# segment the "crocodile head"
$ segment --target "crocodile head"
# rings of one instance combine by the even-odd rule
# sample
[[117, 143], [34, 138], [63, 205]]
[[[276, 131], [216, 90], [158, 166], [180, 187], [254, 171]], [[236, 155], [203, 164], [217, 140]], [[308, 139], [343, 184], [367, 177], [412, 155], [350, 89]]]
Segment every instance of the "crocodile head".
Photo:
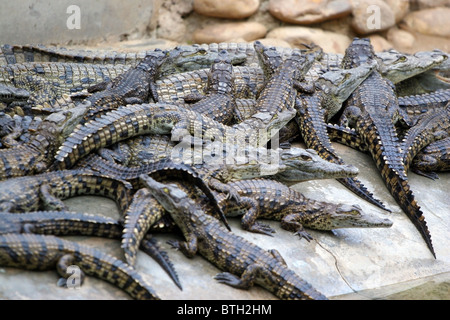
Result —
[[85, 114], [91, 102], [86, 103], [81, 103], [72, 109], [55, 112], [45, 118], [45, 119], [42, 123], [43, 126], [52, 124], [55, 128], [55, 133], [61, 141], [65, 140], [73, 131], [76, 126], [78, 125]]
[[323, 210], [319, 213], [311, 215], [311, 216], [308, 220], [303, 222], [303, 226], [319, 230], [330, 230], [342, 228], [387, 228], [392, 226], [392, 221], [386, 218], [379, 217], [365, 213], [362, 210], [358, 205], [338, 204], [337, 205], [331, 204], [328, 209]]
[[355, 37], [352, 42], [347, 48], [341, 63], [341, 67], [344, 69], [351, 69], [376, 59], [374, 50], [369, 38], [359, 38]]
[[412, 55], [410, 54], [404, 54], [394, 50], [389, 50], [391, 51], [377, 53], [380, 67], [379, 68], [379, 72], [394, 83], [398, 83], [406, 79], [413, 77], [426, 71], [441, 66], [445, 69], [445, 62], [448, 61], [448, 55], [440, 50], [418, 52]]
[[325, 160], [320, 157], [315, 150], [298, 148], [293, 148], [281, 151], [280, 162], [280, 168], [284, 169], [279, 171], [274, 177], [279, 181], [289, 184], [315, 179], [325, 179], [351, 177], [355, 177], [359, 172], [356, 166], [332, 163]]
[[267, 79], [279, 68], [283, 61], [282, 57], [279, 51], [274, 47], [267, 47], [263, 45], [260, 41], [254, 41], [254, 48], [260, 65], [263, 71], [266, 78]]
[[[201, 45], [194, 44], [189, 46], [185, 45], [178, 46], [171, 50], [169, 54], [170, 55], [169, 59], [170, 63], [165, 63], [163, 67], [160, 71], [162, 75], [166, 76], [172, 74], [206, 68], [212, 65], [219, 56], [220, 50], [206, 49]], [[233, 53], [228, 53], [232, 64], [234, 65], [244, 63], [247, 57], [245, 53], [241, 52], [237, 52]]]
[[[158, 201], [171, 216], [175, 222], [180, 228], [183, 233], [186, 228], [190, 228], [191, 225], [197, 225], [196, 221], [198, 217], [200, 217], [204, 215], [202, 211], [188, 195], [175, 184], [164, 184], [157, 181], [147, 175], [141, 175], [139, 178], [149, 191], [152, 196]], [[191, 223], [186, 223], [184, 222], [187, 217]], [[202, 225], [199, 220], [198, 225]]]
[[316, 88], [320, 89], [325, 95], [324, 103], [328, 113], [328, 118], [332, 117], [341, 109], [342, 104], [363, 81], [377, 68], [377, 63], [374, 59], [350, 69], [341, 69], [334, 71], [329, 71], [319, 76], [316, 82]]
[[154, 50], [149, 52], [148, 52], [146, 56], [136, 67], [138, 69], [144, 70], [150, 74], [154, 75], [159, 72], [159, 71], [161, 67], [166, 61], [170, 61], [170, 55], [168, 51], [157, 49]]

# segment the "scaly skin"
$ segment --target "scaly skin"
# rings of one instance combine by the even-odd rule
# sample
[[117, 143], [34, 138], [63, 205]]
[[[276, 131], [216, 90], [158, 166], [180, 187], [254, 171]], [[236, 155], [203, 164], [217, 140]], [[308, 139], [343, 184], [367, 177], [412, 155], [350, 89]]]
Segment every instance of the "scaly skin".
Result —
[[[276, 52], [275, 48], [265, 48], [258, 40], [255, 44], [255, 49], [261, 62], [262, 68], [266, 76], [266, 83], [256, 100], [255, 113], [252, 117], [256, 116], [260, 113], [267, 113], [272, 117], [284, 110], [294, 110], [295, 99], [297, 95], [297, 90], [301, 90], [305, 92], [312, 92], [313, 86], [302, 82], [315, 60], [321, 57], [322, 52], [320, 48], [316, 47], [311, 47], [311, 51], [302, 56], [298, 51], [294, 51], [290, 57], [283, 61], [280, 55]], [[250, 120], [250, 118], [242, 122]]]
[[411, 125], [414, 125], [423, 114], [429, 111], [433, 111], [441, 109], [445, 107], [450, 101], [450, 89], [448, 90], [444, 90], [438, 91], [431, 93], [419, 95], [400, 97], [398, 99], [399, 105], [406, 113], [408, 118], [407, 122]]
[[228, 58], [226, 51], [221, 51], [217, 60], [215, 60], [211, 67], [206, 88], [205, 89], [205, 95], [191, 95], [185, 98], [185, 102], [189, 97], [189, 99], [197, 102], [190, 105], [189, 108], [194, 111], [206, 115], [214, 120], [227, 125], [233, 121], [234, 117], [235, 105], [234, 82], [233, 66]]
[[411, 167], [412, 171], [416, 173], [427, 177], [433, 179], [439, 178], [435, 172], [439, 172], [450, 171], [450, 138], [446, 138], [432, 143], [423, 149], [421, 151], [413, 160]]
[[63, 141], [73, 129], [76, 124], [80, 121], [86, 109], [83, 105], [68, 111], [62, 111], [52, 114], [38, 124], [37, 127], [32, 129], [27, 142], [22, 144], [18, 144], [6, 149], [0, 149], [0, 180], [42, 173], [53, 163], [55, 154]]
[[[156, 81], [156, 88], [159, 98], [159, 102], [168, 103], [176, 103], [182, 105], [185, 97], [191, 94], [205, 94], [208, 82], [208, 76], [210, 72], [210, 68], [197, 70], [171, 75]], [[235, 98], [248, 98], [255, 99], [265, 83], [265, 75], [260, 67], [255, 68], [243, 66], [233, 66], [233, 90]]]
[[36, 174], [44, 172], [53, 161], [53, 157], [56, 151], [58, 135], [58, 131], [54, 123], [46, 122], [41, 124], [38, 130], [32, 134], [28, 143], [15, 145], [10, 148], [0, 149], [0, 181], [11, 178], [16, 177]]
[[[410, 165], [410, 170], [420, 175], [433, 179], [438, 179], [437, 174], [433, 171], [450, 171], [450, 138], [445, 138], [431, 143], [417, 153], [417, 154], [413, 159]], [[368, 147], [361, 139], [354, 129], [339, 126], [335, 124], [328, 124], [327, 127], [330, 138], [332, 140], [348, 146], [357, 150], [364, 152], [368, 152]]]
[[57, 269], [59, 274], [64, 278], [71, 276], [65, 272], [70, 265], [77, 265], [83, 273], [94, 276], [107, 281], [126, 292], [134, 299], [147, 300], [159, 300], [159, 298], [143, 277], [125, 263], [111, 256], [93, 248], [52, 236], [27, 234], [5, 234], [0, 236], [0, 265], [3, 267], [11, 267], [39, 271]]
[[417, 124], [408, 130], [402, 143], [403, 155], [403, 161], [406, 173], [409, 169], [412, 161], [421, 149], [435, 141], [449, 137], [450, 133], [450, 105], [447, 105], [447, 107], [437, 111], [430, 111], [422, 116], [418, 121]]
[[263, 287], [281, 299], [308, 299], [323, 300], [327, 298], [288, 268], [278, 252], [274, 250], [269, 252], [223, 228], [217, 220], [210, 216], [203, 213], [201, 208], [193, 202], [186, 193], [180, 190], [177, 186], [159, 183], [149, 177], [143, 177], [149, 190], [169, 213], [184, 235], [186, 242], [174, 241], [169, 242], [172, 246], [180, 250], [188, 257], [193, 257], [197, 252], [210, 262], [225, 272], [219, 274], [215, 277], [218, 281], [237, 288], [248, 289], [255, 283]]
[[158, 98], [154, 81], [159, 75], [159, 71], [161, 67], [168, 59], [169, 55], [167, 51], [155, 50], [143, 59], [137, 66], [130, 69], [111, 81], [107, 81], [88, 88], [88, 92], [95, 92], [83, 102], [90, 105], [82, 123], [86, 122], [90, 119], [94, 119], [108, 111], [116, 109], [120, 106], [128, 104], [136, 104], [149, 102], [150, 98], [158, 102]]
[[131, 200], [131, 186], [129, 183], [90, 172], [79, 170], [62, 170], [60, 171], [50, 172], [37, 175], [13, 178], [0, 182], [0, 210], [11, 212], [26, 212], [46, 209], [53, 210], [63, 210], [65, 206], [62, 200], [71, 197], [79, 195], [99, 195], [111, 198], [116, 201], [120, 211], [124, 212]]
[[[0, 234], [13, 233], [28, 233], [59, 236], [71, 236], [75, 235], [92, 236], [115, 239], [120, 239], [123, 232], [123, 227], [117, 220], [100, 215], [96, 215], [66, 211], [37, 211], [29, 213], [13, 214], [6, 212], [0, 212], [0, 220], [2, 223], [0, 226]], [[166, 253], [160, 249], [156, 241], [148, 233], [145, 238], [141, 239], [139, 248], [154, 259], [172, 279], [177, 286], [181, 289], [181, 284], [174, 268]]]
[[[123, 53], [119, 52], [102, 50], [96, 51], [37, 46], [3, 45], [0, 49], [0, 65], [34, 61], [38, 62], [51, 61], [105, 64], [122, 64], [135, 66], [140, 61], [151, 51], [129, 52]], [[171, 74], [200, 69], [209, 68], [221, 50], [226, 50], [230, 56], [233, 64], [252, 66], [258, 66], [258, 58], [252, 43], [214, 43], [208, 44], [181, 45], [172, 50], [180, 52], [180, 57], [172, 65], [168, 65], [162, 70], [163, 74]], [[409, 55], [393, 50], [376, 53], [376, 58], [382, 63], [381, 74], [395, 83], [399, 82], [430, 70], [448, 70], [448, 55], [438, 50], [421, 52]], [[338, 54], [325, 53], [321, 60], [317, 61], [311, 73], [313, 79], [322, 73], [322, 70], [340, 66], [342, 55]], [[295, 49], [278, 47], [277, 50], [283, 59], [290, 56]]]
[[10, 65], [0, 66], [0, 82], [1, 84], [25, 90], [29, 92], [28, 102], [34, 106], [39, 105], [54, 105], [57, 99], [65, 95], [69, 95], [105, 81], [109, 81], [117, 77], [127, 71], [130, 68], [122, 65], [113, 66], [109, 65], [104, 65], [69, 63], [35, 62], [33, 63], [9, 64]]
[[144, 104], [140, 105], [129, 105], [110, 112], [75, 129], [64, 142], [56, 154], [52, 169], [58, 169], [71, 168], [77, 161], [91, 152], [134, 136], [148, 134], [171, 134], [172, 140], [180, 141], [190, 135], [208, 141], [230, 141], [240, 145], [260, 146], [266, 143], [270, 137], [270, 133], [274, 134], [294, 116], [294, 111], [284, 111], [274, 116], [267, 124], [268, 114], [260, 112], [256, 117], [233, 126], [226, 126], [198, 113], [174, 105], [162, 104]]
[[[391, 194], [419, 231], [431, 252], [435, 256], [430, 234], [422, 212], [415, 199], [409, 185], [401, 155], [401, 147], [394, 124], [401, 118], [401, 113], [392, 84], [375, 71], [353, 92], [346, 104], [343, 117], [347, 117], [346, 121], [352, 126], [365, 142], [386, 185]], [[360, 39], [356, 38], [347, 50], [343, 62], [343, 68], [349, 68], [374, 58], [373, 49], [368, 39]]]
[[[219, 205], [226, 207], [227, 216], [243, 215], [241, 225], [245, 230], [267, 234], [274, 231], [267, 226], [259, 224], [256, 219], [266, 219], [280, 221], [282, 228], [292, 232], [309, 241], [313, 238], [305, 231], [304, 227], [316, 230], [331, 230], [341, 228], [367, 228], [392, 227], [392, 222], [387, 219], [365, 214], [357, 204], [352, 206], [308, 199], [299, 192], [275, 180], [263, 179], [250, 179], [231, 182], [232, 187], [238, 189], [240, 197], [252, 199], [247, 203], [250, 207], [249, 211], [243, 205], [237, 205], [231, 200], [226, 199], [223, 195], [218, 194]], [[209, 207], [206, 202], [202, 201], [205, 212], [209, 213]]]

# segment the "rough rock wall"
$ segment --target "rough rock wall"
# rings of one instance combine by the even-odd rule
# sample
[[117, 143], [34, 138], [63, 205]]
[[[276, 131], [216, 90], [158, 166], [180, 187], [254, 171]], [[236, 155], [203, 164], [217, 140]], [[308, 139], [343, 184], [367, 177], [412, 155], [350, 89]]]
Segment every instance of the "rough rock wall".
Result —
[[450, 0], [244, 0], [166, 0], [160, 9], [156, 33], [157, 37], [184, 43], [204, 43], [228, 41], [253, 41], [261, 38], [268, 43], [289, 46], [297, 46], [301, 43], [313, 41], [320, 45], [328, 52], [343, 52], [354, 36], [370, 37], [377, 51], [393, 48], [407, 52], [437, 48], [450, 52], [450, 25], [446, 21], [450, 15]]

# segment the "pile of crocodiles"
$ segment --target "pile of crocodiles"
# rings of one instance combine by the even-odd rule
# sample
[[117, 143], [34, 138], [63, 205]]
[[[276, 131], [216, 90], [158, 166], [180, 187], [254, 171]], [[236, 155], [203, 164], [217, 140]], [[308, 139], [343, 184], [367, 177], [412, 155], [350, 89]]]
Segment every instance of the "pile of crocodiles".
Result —
[[[368, 228], [391, 227], [391, 220], [367, 214], [358, 206], [309, 199], [291, 187], [295, 183], [316, 179], [336, 179], [357, 195], [384, 210], [390, 210], [357, 178], [358, 168], [343, 161], [330, 142], [336, 141], [371, 155], [390, 193], [417, 229], [434, 257], [435, 253], [424, 216], [408, 182], [408, 169], [432, 179], [450, 168], [450, 82], [445, 76], [450, 69], [449, 55], [437, 50], [406, 55], [393, 50], [375, 53], [368, 39], [355, 38], [343, 55], [325, 53], [315, 44], [305, 44], [303, 49], [268, 47], [259, 42], [179, 46], [171, 50], [154, 50], [135, 53], [77, 50], [40, 46], [1, 45], [0, 57], [0, 266], [39, 270], [56, 269], [62, 278], [58, 285], [67, 286], [67, 266], [78, 265], [83, 273], [104, 279], [138, 299], [159, 299], [157, 292], [143, 275], [134, 269], [138, 250], [142, 250], [158, 262], [178, 287], [182, 287], [174, 265], [152, 236], [155, 232], [180, 232], [186, 241], [170, 240], [170, 245], [189, 257], [199, 254], [222, 271], [215, 280], [233, 287], [247, 289], [257, 283], [281, 299], [328, 299], [288, 267], [277, 250], [267, 251], [235, 234], [228, 224], [229, 217], [241, 216], [241, 226], [245, 231], [273, 235], [271, 226], [258, 222], [260, 218], [280, 221], [281, 227], [308, 241], [313, 238], [306, 229]], [[69, 211], [63, 200], [80, 195], [107, 196], [116, 202], [121, 215], [117, 220], [99, 215]], [[66, 239], [67, 235], [95, 236], [121, 240], [123, 257], [118, 258]], [[293, 142], [305, 143], [306, 149], [294, 147]]]

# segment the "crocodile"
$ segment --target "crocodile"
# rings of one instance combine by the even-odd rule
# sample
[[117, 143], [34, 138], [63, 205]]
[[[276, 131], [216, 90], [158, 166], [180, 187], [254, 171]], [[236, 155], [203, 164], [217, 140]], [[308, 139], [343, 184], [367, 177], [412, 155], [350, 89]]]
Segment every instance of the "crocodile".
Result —
[[[382, 218], [364, 213], [358, 205], [337, 204], [328, 202], [309, 199], [299, 192], [278, 181], [270, 179], [248, 179], [229, 183], [239, 191], [241, 197], [250, 198], [250, 209], [234, 203], [218, 193], [219, 205], [227, 208], [227, 216], [233, 216], [242, 215], [241, 224], [244, 230], [271, 235], [275, 231], [268, 226], [259, 224], [256, 220], [258, 218], [281, 221], [281, 227], [309, 241], [313, 239], [303, 228], [328, 231], [340, 228], [386, 228], [392, 226], [392, 221], [386, 218]], [[210, 206], [204, 201], [200, 201], [206, 213], [210, 214]]]
[[129, 294], [132, 298], [142, 300], [160, 300], [158, 296], [144, 278], [136, 271], [120, 260], [97, 249], [53, 236], [47, 235], [10, 233], [0, 235], [0, 266], [5, 267], [9, 267], [41, 271], [55, 269], [64, 280], [58, 283], [64, 284], [71, 275], [68, 268], [72, 265], [79, 266], [81, 273], [81, 282], [86, 274], [94, 276], [98, 278], [109, 282]]
[[47, 170], [54, 161], [58, 148], [81, 119], [86, 110], [86, 106], [80, 106], [68, 111], [63, 111], [49, 115], [34, 128], [29, 128], [30, 134], [27, 142], [16, 144], [9, 148], [0, 149], [0, 181], [10, 178], [36, 174], [42, 173]]
[[[102, 50], [85, 50], [61, 48], [56, 47], [7, 45], [0, 46], [0, 65], [34, 61], [38, 62], [51, 61], [82, 63], [113, 64], [122, 64], [134, 66], [146, 56], [149, 51], [129, 52], [121, 52]], [[166, 65], [161, 71], [162, 76], [188, 71], [209, 68], [221, 50], [226, 50], [232, 61], [233, 65], [240, 65], [258, 67], [259, 62], [253, 43], [212, 43], [210, 44], [198, 44], [177, 46], [172, 50], [177, 50], [181, 53], [180, 58], [170, 65]], [[382, 66], [380, 73], [395, 83], [399, 82], [430, 70], [448, 70], [447, 54], [438, 50], [419, 52], [412, 54], [406, 54], [393, 50], [376, 53], [376, 57]], [[338, 68], [343, 56], [340, 54], [324, 53], [321, 59], [317, 61], [310, 72], [312, 80], [322, 73], [322, 70], [330, 70], [330, 68]], [[290, 56], [295, 49], [290, 48], [276, 47], [283, 59]]]
[[[71, 236], [75, 235], [92, 236], [115, 239], [120, 239], [123, 232], [122, 224], [117, 220], [105, 216], [83, 213], [67, 211], [35, 211], [33, 212], [18, 214], [12, 214], [8, 212], [0, 212], [0, 220], [2, 223], [0, 226], [0, 234], [13, 233], [28, 233], [58, 236]], [[166, 252], [161, 250], [156, 240], [148, 233], [141, 241], [140, 249], [155, 260], [171, 278], [178, 287], [182, 289], [180, 281], [171, 261]]]
[[433, 179], [439, 178], [435, 172], [439, 172], [450, 171], [450, 138], [444, 138], [446, 139], [439, 140], [430, 144], [420, 151], [418, 155], [413, 159], [411, 166], [411, 170], [417, 174]]
[[[40, 105], [45, 106], [54, 105], [58, 98], [85, 90], [91, 86], [107, 81], [111, 80], [126, 72], [130, 67], [122, 65], [113, 66], [105, 65], [67, 63], [36, 62], [30, 63], [11, 64], [0, 67], [0, 84], [7, 87], [19, 89], [28, 93], [26, 97], [27, 103], [36, 106]], [[20, 97], [16, 92], [15, 96]]]
[[176, 185], [163, 184], [143, 175], [146, 186], [157, 200], [167, 211], [180, 229], [186, 241], [171, 240], [170, 245], [179, 250], [188, 257], [192, 258], [197, 253], [201, 254], [205, 259], [224, 271], [216, 275], [215, 279], [222, 283], [241, 289], [249, 289], [255, 282], [281, 299], [302, 299], [327, 300], [326, 296], [317, 291], [307, 282], [299, 277], [295, 272], [288, 268], [278, 251], [274, 250], [267, 251], [222, 227], [215, 218], [205, 214], [202, 210], [185, 192], [180, 190]]
[[448, 90], [440, 90], [435, 92], [419, 95], [399, 97], [398, 102], [400, 107], [406, 115], [408, 124], [412, 125], [416, 124], [419, 118], [425, 113], [429, 111], [438, 110], [444, 108], [450, 101], [450, 89]]
[[403, 162], [406, 172], [407, 172], [413, 159], [421, 149], [433, 142], [450, 136], [450, 102], [447, 107], [436, 111], [430, 111], [422, 116], [414, 126], [408, 130], [405, 137], [402, 142], [403, 158]]
[[88, 170], [119, 179], [129, 181], [135, 188], [139, 187], [138, 179], [141, 174], [149, 174], [161, 172], [161, 176], [169, 177], [166, 168], [184, 168], [191, 173], [191, 165], [195, 168], [196, 175], [207, 181], [214, 190], [227, 193], [229, 189], [221, 186], [220, 182], [224, 183], [228, 182], [265, 176], [272, 176], [283, 183], [290, 184], [316, 179], [326, 179], [344, 177], [354, 177], [359, 173], [358, 169], [352, 165], [330, 163], [320, 158], [314, 150], [310, 149], [297, 148], [272, 150], [262, 148], [258, 150], [248, 149], [247, 160], [232, 156], [231, 159], [226, 152], [231, 150], [225, 146], [223, 159], [216, 153], [215, 157], [210, 157], [205, 153], [201, 153], [204, 157], [202, 163], [185, 162], [165, 157], [159, 160], [149, 162], [139, 166], [126, 166], [106, 160], [96, 155], [91, 155], [79, 163], [77, 167], [81, 170]]
[[[278, 155], [271, 155], [269, 159], [278, 156], [278, 160], [275, 167], [268, 166], [268, 159], [261, 156], [257, 158], [260, 162], [252, 160], [246, 163], [237, 161], [233, 164], [226, 162], [221, 165], [212, 165], [211, 161], [206, 160], [203, 164], [197, 165], [195, 170], [199, 173], [201, 178], [210, 184], [214, 181], [212, 187], [215, 198], [219, 193], [228, 199], [227, 193], [234, 192], [233, 202], [246, 207], [250, 204], [249, 199], [241, 197], [239, 188], [235, 189], [233, 185], [227, 182], [270, 175], [274, 178], [289, 184], [314, 179], [322, 179], [339, 176], [357, 175], [357, 170], [351, 166], [332, 164], [322, 159], [312, 150], [307, 150], [299, 148], [293, 148], [289, 150], [280, 150]], [[125, 215], [125, 231], [123, 237], [122, 247], [125, 251], [126, 261], [133, 266], [139, 242], [153, 224], [162, 217], [164, 212], [155, 202], [153, 198], [144, 188], [137, 191]], [[126, 167], [103, 159], [97, 156], [89, 156], [86, 160], [81, 162], [82, 168], [87, 168], [96, 172], [119, 179], [123, 179], [132, 183], [135, 189], [143, 187], [138, 178], [142, 174], [152, 174], [156, 168], [161, 168], [160, 162], [164, 165], [166, 161], [162, 160], [137, 167]], [[164, 170], [162, 180], [173, 180]], [[220, 210], [228, 211], [228, 207], [217, 204]], [[210, 213], [214, 216], [218, 210]]]
[[49, 210], [60, 210], [65, 209], [65, 205], [61, 200], [78, 195], [99, 195], [111, 198], [116, 201], [118, 207], [120, 212], [124, 212], [128, 206], [131, 199], [131, 195], [132, 187], [130, 183], [94, 173], [89, 171], [77, 170], [59, 170], [61, 171], [48, 172], [34, 175], [12, 178], [0, 182], [0, 210], [11, 212], [23, 212], [40, 210], [44, 209]]
[[[208, 82], [208, 77], [210, 72], [210, 68], [185, 72], [172, 75], [156, 80], [156, 88], [160, 101], [166, 103], [176, 103], [181, 105], [185, 103], [184, 98], [192, 94], [196, 95], [201, 94], [205, 94]], [[256, 99], [259, 93], [262, 89], [266, 80], [263, 70], [259, 67], [233, 66], [233, 91], [235, 99], [248, 99], [246, 98]]]
[[[344, 102], [351, 94], [371, 73], [376, 65], [372, 63], [368, 63], [348, 70], [330, 71], [319, 77], [316, 83], [316, 90], [311, 94], [303, 94], [299, 95], [296, 101], [297, 116], [295, 117], [302, 139], [308, 148], [316, 150], [321, 157], [330, 162], [340, 164], [344, 164], [344, 162], [335, 152], [327, 133], [326, 123], [341, 107]], [[354, 193], [369, 202], [385, 210], [389, 210], [379, 200], [374, 198], [372, 193], [357, 179], [353, 177], [346, 177], [337, 179], [337, 180]]]
[[[367, 145], [370, 153], [380, 173], [385, 184], [393, 197], [418, 230], [434, 257], [436, 257], [431, 241], [431, 237], [422, 212], [416, 201], [409, 185], [407, 176], [401, 155], [401, 145], [397, 135], [395, 124], [400, 121], [402, 115], [392, 83], [375, 70], [351, 95], [344, 106], [344, 112], [341, 118], [341, 124], [347, 124], [355, 129]], [[352, 43], [347, 49], [342, 64], [343, 68], [351, 68], [374, 59], [373, 48], [368, 38], [363, 39], [355, 38]]]
[[[24, 46], [6, 44], [0, 47], [0, 65], [21, 63], [28, 62], [60, 62], [86, 64], [115, 65], [122, 65], [134, 67], [140, 62], [149, 54], [155, 50], [147, 50], [136, 52], [122, 52], [102, 50], [95, 51], [91, 50], [69, 49], [63, 48], [39, 46], [30, 45]], [[192, 46], [177, 46], [169, 51], [177, 52], [177, 58], [170, 64], [165, 64], [160, 71], [162, 76], [199, 69], [209, 68], [211, 64], [218, 56], [218, 54], [222, 49], [210, 45], [207, 49], [202, 46], [194, 45]], [[233, 64], [240, 64], [245, 62], [247, 55], [239, 49], [238, 50], [227, 50]], [[228, 49], [232, 46], [227, 45]]]
[[208, 79], [204, 95], [194, 93], [184, 97], [184, 101], [195, 102], [188, 107], [190, 109], [196, 112], [204, 114], [217, 121], [226, 125], [230, 124], [234, 119], [235, 104], [234, 81], [233, 67], [226, 51], [221, 51], [218, 58], [214, 62], [211, 67], [210, 71], [208, 75]]
[[[437, 179], [438, 177], [434, 171], [450, 171], [450, 160], [449, 162], [450, 149], [449, 138], [445, 138], [431, 143], [419, 151], [410, 164], [409, 169], [415, 173], [432, 179]], [[362, 140], [355, 130], [347, 127], [342, 127], [336, 124], [331, 124], [327, 124], [327, 129], [329, 136], [332, 141], [336, 141], [340, 143], [348, 146], [356, 150], [367, 153], [368, 151], [368, 147]]]
[[94, 120], [89, 121], [83, 126], [77, 126], [60, 147], [55, 157], [51, 169], [60, 169], [71, 168], [80, 159], [92, 152], [111, 145], [117, 142], [136, 136], [146, 134], [170, 134], [173, 141], [183, 141], [192, 136], [195, 144], [195, 138], [205, 141], [218, 141], [256, 147], [263, 145], [271, 138], [270, 134], [274, 134], [290, 120], [294, 117], [295, 111], [286, 110], [274, 115], [270, 115], [266, 112], [259, 112], [244, 122], [231, 126], [224, 125], [202, 114], [173, 105], [167, 104], [142, 104], [138, 105], [128, 105], [109, 112]]
[[168, 60], [170, 61], [168, 51], [156, 50], [147, 55], [139, 64], [112, 80], [102, 82], [88, 88], [87, 91], [93, 94], [82, 102], [89, 104], [88, 110], [81, 123], [95, 118], [109, 110], [113, 110], [123, 105], [145, 103], [151, 100], [155, 101], [159, 100], [157, 94], [155, 84], [155, 80], [159, 75], [159, 71], [162, 65]]

